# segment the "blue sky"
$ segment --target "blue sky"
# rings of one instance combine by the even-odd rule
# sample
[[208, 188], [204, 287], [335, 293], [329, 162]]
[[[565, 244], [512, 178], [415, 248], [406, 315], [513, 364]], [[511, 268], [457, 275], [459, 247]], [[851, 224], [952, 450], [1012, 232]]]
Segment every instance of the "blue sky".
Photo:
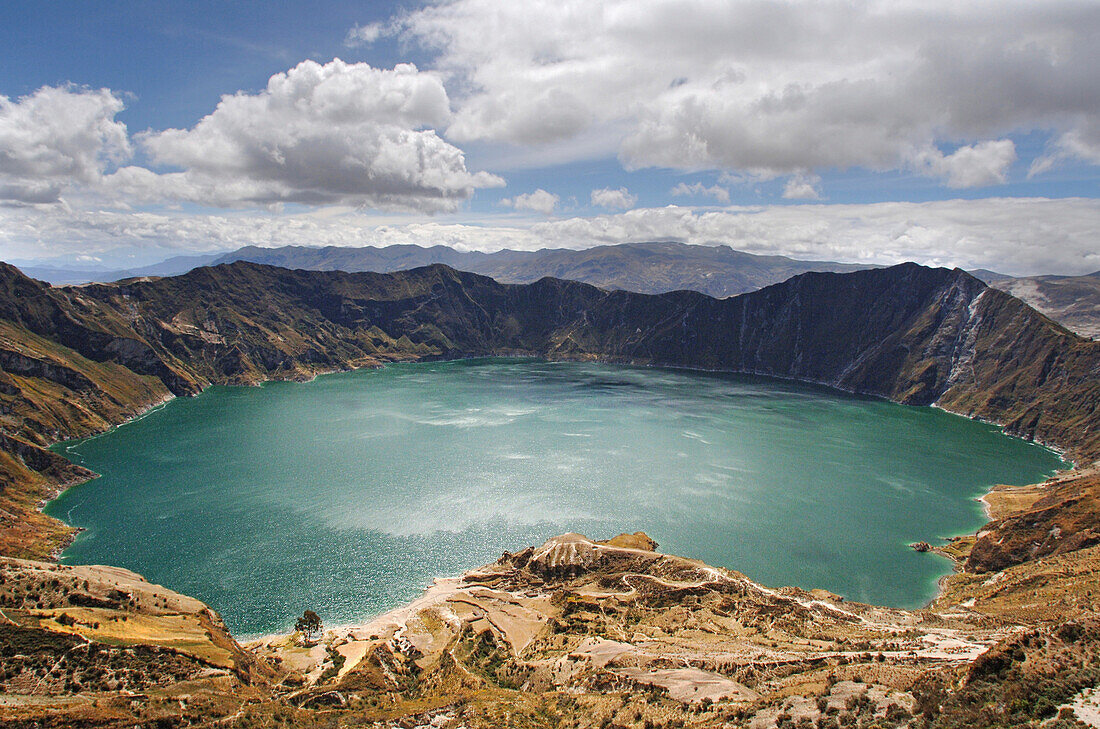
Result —
[[0, 7], [0, 258], [113, 265], [249, 244], [445, 243], [468, 248], [567, 246], [666, 238], [810, 258], [980, 266], [1011, 272], [1086, 272], [1099, 269], [1100, 177], [1100, 5], [1093, 2], [817, 2], [750, 0], [587, 0], [583, 2], [447, 0], [430, 4], [299, 2], [41, 2]]
[[339, 56], [388, 68], [399, 60], [395, 43], [381, 44], [391, 47], [349, 49], [343, 43], [351, 26], [385, 20], [396, 6], [367, 3], [311, 2], [101, 2], [77, 3], [47, 0], [35, 3], [7, 3], [0, 6], [0, 41], [5, 49], [0, 72], [0, 86], [8, 97], [25, 95], [42, 86], [70, 83], [107, 88], [134, 95], [118, 118], [134, 131], [190, 126], [214, 109], [222, 94], [263, 88], [272, 74], [284, 71], [306, 58], [323, 61]]

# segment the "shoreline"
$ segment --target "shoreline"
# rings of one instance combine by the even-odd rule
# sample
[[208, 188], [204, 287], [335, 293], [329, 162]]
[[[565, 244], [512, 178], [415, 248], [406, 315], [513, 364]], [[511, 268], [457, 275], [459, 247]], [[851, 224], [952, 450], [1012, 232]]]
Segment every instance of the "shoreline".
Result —
[[307, 378], [269, 378], [250, 383], [220, 385], [208, 382], [197, 392], [190, 395], [177, 395], [170, 393], [160, 400], [145, 407], [138, 413], [119, 422], [91, 432], [87, 435], [64, 438], [45, 445], [43, 449], [60, 456], [70, 463], [91, 473], [85, 478], [65, 481], [50, 485], [36, 502], [36, 511], [57, 522], [72, 533], [65, 538], [64, 543], [55, 548], [40, 558], [46, 561], [57, 563], [63, 553], [85, 529], [71, 525], [59, 518], [45, 513], [45, 508], [71, 489], [99, 478], [102, 474], [97, 473], [74, 461], [54, 448], [67, 444], [94, 439], [141, 420], [181, 397], [198, 397], [212, 387], [218, 386], [229, 387], [259, 387], [271, 382], [291, 382], [306, 384], [315, 380], [320, 376], [356, 371], [362, 369], [377, 369], [385, 365], [379, 364], [341, 369], [334, 369], [317, 372]]
[[112, 425], [83, 437], [60, 440], [45, 446], [45, 450], [60, 456], [76, 466], [89, 472], [88, 476], [58, 483], [52, 488], [47, 489], [43, 497], [36, 502], [35, 510], [48, 518], [60, 523], [68, 532], [53, 549], [44, 556], [44, 561], [60, 564], [60, 560], [63, 554], [86, 529], [72, 525], [62, 519], [46, 513], [46, 507], [71, 489], [101, 477], [101, 475], [70, 459], [64, 454], [53, 449], [71, 441], [83, 441], [104, 435], [117, 429], [138, 421], [165, 406], [178, 397], [170, 393], [159, 401], [148, 405], [137, 414], [117, 424]]
[[[1070, 471], [1075, 470], [1079, 467], [1076, 461], [1067, 458], [1070, 449], [1033, 437], [1027, 437], [1008, 431], [1004, 425], [977, 415], [968, 414], [942, 406], [938, 401], [926, 406], [940, 411], [999, 428], [1007, 436], [1021, 439], [1040, 446], [1053, 452], [1062, 460], [1070, 465]], [[1095, 463], [1084, 468], [1100, 465], [1100, 460]]]
[[[380, 369], [392, 364], [417, 364], [463, 362], [498, 359], [541, 360], [551, 364], [564, 362], [606, 364], [652, 369], [757, 377], [768, 380], [806, 384], [846, 395], [881, 400], [909, 407], [926, 407], [996, 427], [1006, 436], [1023, 440], [1051, 451], [1071, 466], [1041, 481], [1007, 488], [1015, 489], [1044, 488], [1058, 482], [1100, 469], [1100, 461], [1082, 469], [1065, 457], [1068, 449], [1009, 432], [1002, 425], [984, 418], [950, 410], [935, 403], [928, 405], [907, 405], [885, 396], [849, 390], [829, 383], [814, 380], [768, 374], [756, 371], [715, 369], [593, 357], [567, 357], [549, 358], [517, 352], [447, 358], [426, 357], [415, 359], [399, 359], [343, 368], [335, 368], [314, 372], [307, 377], [272, 377], [254, 382], [229, 384], [205, 383], [201, 389], [189, 397], [197, 397], [212, 387], [258, 387], [274, 382], [311, 383], [324, 376]], [[961, 572], [964, 561], [946, 550], [955, 541], [977, 535], [993, 520], [987, 497], [1002, 485], [996, 483], [974, 500], [981, 504], [984, 521], [972, 532], [935, 539], [946, 540], [946, 544], [933, 547], [932, 552], [948, 559], [951, 569], [936, 579], [935, 593], [929, 600], [913, 610], [927, 610], [943, 597], [947, 581]], [[44, 512], [45, 507], [70, 489], [98, 478], [100, 474], [96, 473], [90, 477], [60, 484], [37, 502], [37, 510], [65, 527], [70, 533], [44, 559], [57, 564], [65, 552], [85, 529], [73, 526], [59, 518]], [[46, 448], [68, 460], [67, 456], [52, 449], [65, 443], [95, 438], [139, 420], [162, 408], [180, 396], [169, 395], [123, 421], [86, 436], [55, 441]], [[242, 636], [241, 640], [251, 643], [258, 640], [289, 635], [281, 633], [266, 633], [255, 636]], [[436, 576], [425, 590], [429, 591], [441, 580], [453, 579], [453, 576]], [[393, 611], [388, 609], [371, 619], [375, 620]], [[354, 629], [364, 627], [358, 624], [347, 626], [333, 626]], [[810, 590], [817, 587], [800, 588]]]
[[[969, 551], [963, 556], [950, 548], [954, 545], [972, 538], [977, 539], [989, 525], [1004, 518], [1027, 512], [1028, 506], [1013, 508], [1005, 504], [999, 506], [1001, 513], [994, 513], [995, 506], [988, 497], [996, 493], [1004, 493], [1023, 492], [1036, 495], [1032, 503], [1041, 498], [1055, 486], [1074, 480], [1100, 474], [1100, 461], [1080, 467], [1071, 462], [1071, 468], [1058, 471], [1043, 481], [1015, 486], [1002, 484], [995, 484], [975, 500], [981, 504], [985, 522], [973, 532], [956, 535], [948, 539], [946, 544], [933, 547], [931, 551], [949, 560], [953, 567], [952, 571], [938, 578], [936, 596], [921, 609], [928, 609], [944, 597], [951, 579], [965, 572], [964, 568]], [[1058, 448], [1047, 446], [1058, 453]]]

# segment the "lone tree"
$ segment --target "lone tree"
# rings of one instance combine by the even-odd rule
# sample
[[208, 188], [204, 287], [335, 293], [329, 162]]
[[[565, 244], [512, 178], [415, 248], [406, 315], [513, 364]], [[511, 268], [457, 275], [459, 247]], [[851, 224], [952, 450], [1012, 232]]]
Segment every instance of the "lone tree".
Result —
[[302, 616], [297, 621], [295, 625], [295, 630], [303, 634], [307, 641], [311, 641], [313, 637], [321, 632], [323, 627], [321, 618], [313, 611], [307, 609]]

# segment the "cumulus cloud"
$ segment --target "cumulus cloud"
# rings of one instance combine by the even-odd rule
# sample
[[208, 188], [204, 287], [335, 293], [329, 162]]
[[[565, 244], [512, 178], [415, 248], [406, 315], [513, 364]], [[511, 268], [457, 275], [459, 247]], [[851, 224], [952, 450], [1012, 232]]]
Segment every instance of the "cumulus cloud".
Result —
[[47, 87], [15, 100], [0, 95], [0, 203], [29, 205], [58, 202], [65, 191], [75, 191], [126, 206], [134, 203], [186, 201], [221, 207], [263, 206], [289, 202], [316, 205], [337, 204], [422, 212], [451, 211], [477, 189], [504, 185], [503, 179], [489, 173], [468, 171], [462, 150], [443, 140], [434, 130], [447, 124], [451, 114], [448, 96], [438, 76], [405, 64], [386, 70], [334, 60], [324, 66], [309, 60], [271, 78], [263, 91], [224, 96], [215, 110], [191, 128], [144, 132], [135, 138], [159, 170], [136, 166], [118, 167], [134, 155], [126, 126], [114, 118], [124, 107], [121, 98], [109, 89]]
[[820, 198], [820, 193], [818, 186], [820, 183], [820, 177], [812, 174], [801, 173], [792, 176], [786, 183], [782, 195], [786, 199], [809, 200], [815, 200]]
[[122, 100], [108, 89], [91, 89], [65, 86], [40, 88], [32, 94], [14, 100], [0, 95], [0, 200], [18, 204], [36, 204], [57, 202], [64, 190], [75, 184], [91, 184], [97, 182], [109, 166], [125, 161], [133, 153], [125, 125], [113, 119], [124, 107]]
[[531, 193], [521, 194], [511, 198], [505, 198], [500, 201], [501, 205], [519, 210], [527, 210], [539, 212], [545, 215], [551, 215], [558, 204], [560, 200], [559, 196], [540, 188]]
[[543, 0], [508, 4], [487, 0], [441, 0], [397, 19], [396, 30], [436, 54], [436, 66], [453, 80], [459, 95], [447, 133], [453, 141], [484, 140], [530, 145], [589, 136], [606, 129], [625, 166], [741, 170], [774, 177], [827, 168], [910, 169], [914, 150], [961, 146], [969, 152], [932, 165], [949, 185], [969, 186], [1002, 182], [1005, 135], [1042, 129], [1055, 136], [1036, 173], [1070, 157], [1095, 162], [1100, 156], [1100, 137], [1095, 122], [1100, 114], [1100, 4], [1022, 0], [964, 3], [947, 0], [794, 0], [778, 3], [755, 0]]
[[729, 203], [730, 199], [730, 195], [728, 189], [716, 185], [708, 187], [699, 182], [689, 185], [683, 182], [681, 182], [669, 190], [672, 196], [709, 196], [722, 203]]
[[137, 135], [139, 143], [157, 165], [181, 170], [156, 174], [144, 168], [121, 168], [109, 181], [120, 195], [183, 200], [221, 207], [263, 205], [291, 202], [313, 205], [333, 204], [425, 211], [452, 210], [478, 188], [504, 185], [501, 179], [485, 172], [469, 173], [462, 151], [440, 138], [432, 128], [444, 125], [451, 116], [447, 94], [438, 76], [404, 63], [389, 71], [336, 59], [324, 65], [307, 60], [286, 72], [273, 75], [262, 92], [225, 95], [215, 110], [189, 129], [171, 129]]
[[191, 251], [234, 248], [244, 245], [277, 246], [292, 244], [331, 245], [445, 244], [464, 250], [535, 249], [545, 247], [583, 248], [599, 244], [669, 240], [706, 245], [723, 244], [756, 254], [779, 254], [805, 259], [890, 264], [910, 260], [929, 265], [988, 268], [1010, 274], [1062, 273], [1083, 274], [1100, 269], [1095, 233], [1100, 227], [1100, 201], [1089, 199], [998, 198], [917, 203], [739, 206], [718, 210], [683, 207], [647, 208], [593, 217], [550, 220], [527, 226], [387, 220], [361, 213], [278, 215], [247, 214], [192, 216], [181, 213], [130, 213], [70, 210], [56, 205], [45, 212], [22, 208], [0, 208], [0, 258], [44, 258], [65, 253], [95, 255], [126, 246]]
[[975, 187], [1006, 183], [1009, 169], [1017, 158], [1014, 141], [1005, 139], [960, 147], [953, 153], [945, 156], [941, 151], [933, 147], [922, 150], [913, 156], [912, 165], [919, 172], [928, 176], [944, 178], [948, 187], [959, 188]]
[[616, 189], [603, 188], [591, 191], [590, 200], [590, 205], [611, 209], [628, 209], [633, 207], [637, 202], [637, 196], [629, 193], [628, 189], [624, 187]]

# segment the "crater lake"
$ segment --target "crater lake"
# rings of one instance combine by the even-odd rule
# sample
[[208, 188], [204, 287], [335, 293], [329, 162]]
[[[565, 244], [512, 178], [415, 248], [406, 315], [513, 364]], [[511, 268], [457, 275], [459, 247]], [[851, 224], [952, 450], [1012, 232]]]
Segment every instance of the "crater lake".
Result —
[[940, 540], [977, 529], [985, 520], [977, 498], [995, 484], [1031, 484], [1068, 465], [1052, 450], [1005, 435], [998, 428], [931, 408], [909, 407], [805, 384], [746, 376], [599, 364], [489, 359], [408, 364], [322, 376], [309, 383], [271, 382], [259, 387], [211, 387], [198, 397], [177, 399], [103, 435], [56, 445], [55, 450], [102, 475], [49, 502], [46, 512], [84, 530], [62, 556], [64, 564], [116, 564], [210, 604], [238, 636], [289, 630], [304, 609], [315, 609], [329, 626], [356, 623], [415, 598], [436, 576], [454, 575], [565, 531], [599, 538], [643, 529], [666, 551], [734, 569], [763, 584], [824, 588], [853, 600], [900, 607], [919, 607], [935, 595], [937, 580], [951, 569], [945, 558], [908, 549], [908, 542]]

